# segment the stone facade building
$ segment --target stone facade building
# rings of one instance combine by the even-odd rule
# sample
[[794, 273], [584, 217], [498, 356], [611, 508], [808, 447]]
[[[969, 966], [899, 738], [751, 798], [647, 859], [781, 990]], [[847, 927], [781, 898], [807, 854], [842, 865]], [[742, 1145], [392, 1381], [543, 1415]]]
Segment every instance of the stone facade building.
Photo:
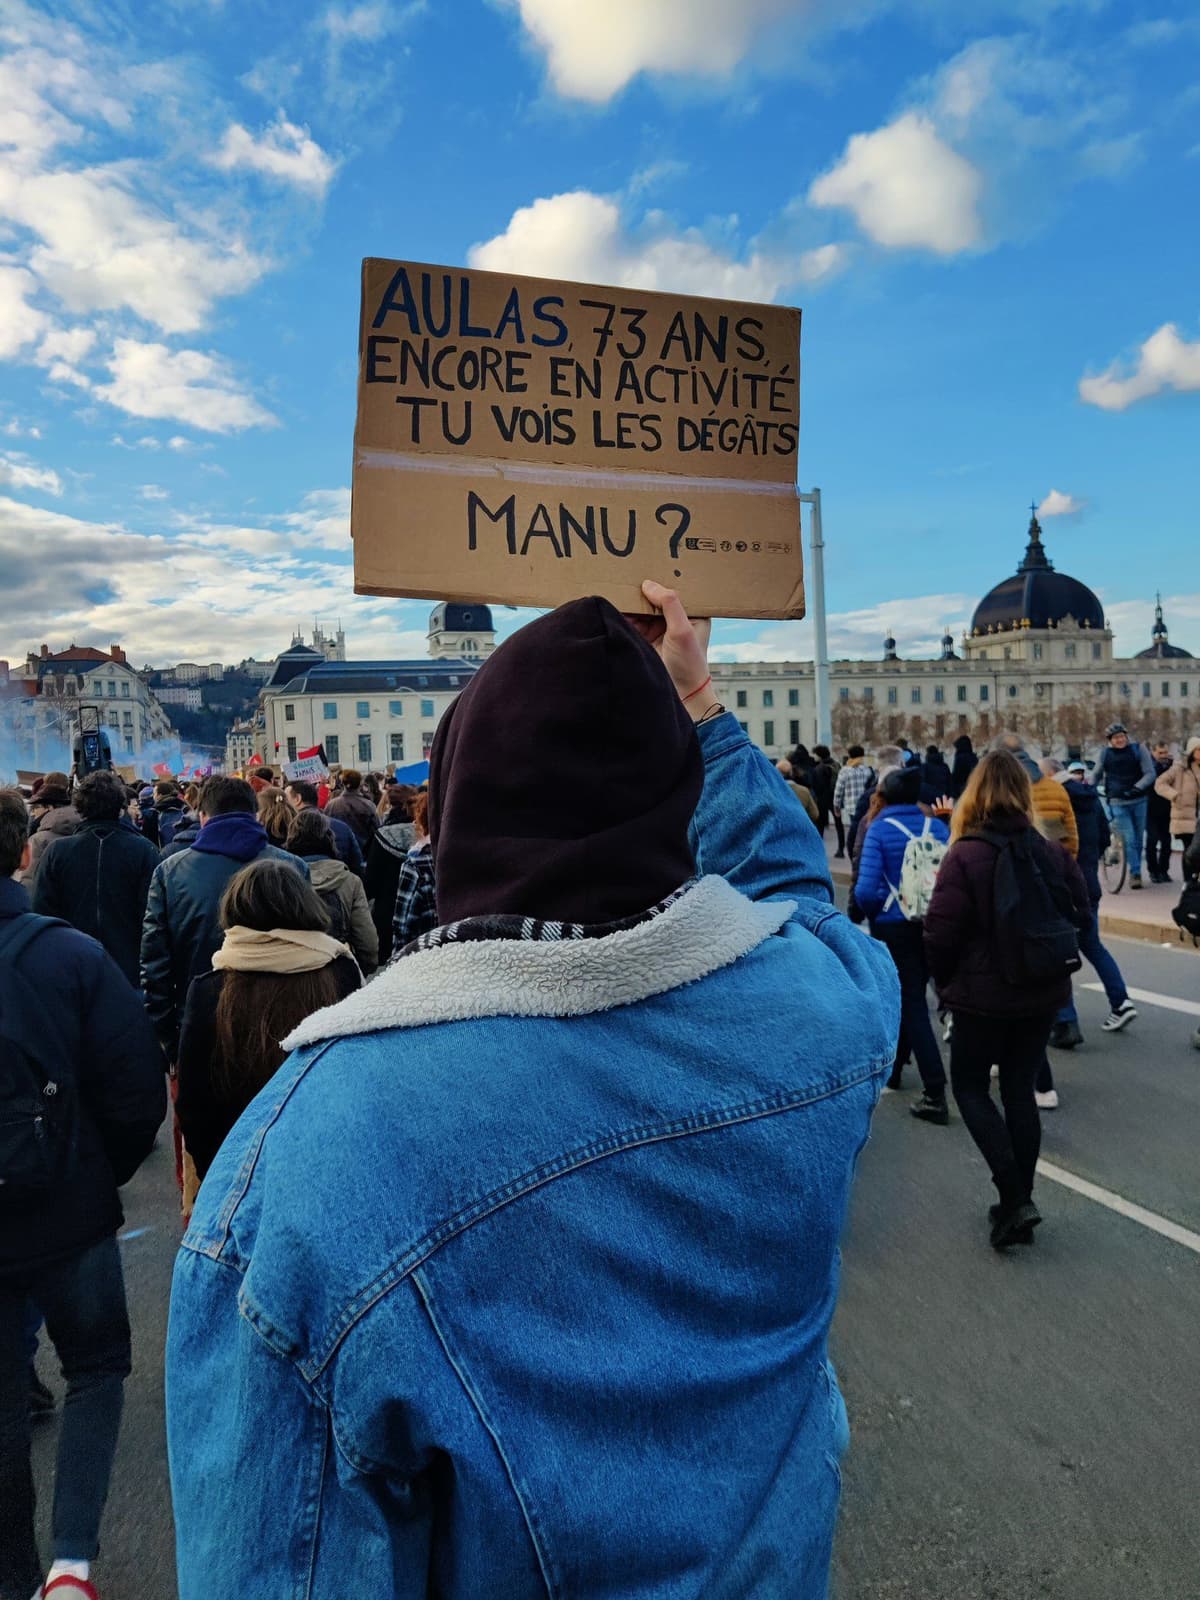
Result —
[[[1073, 754], [1098, 747], [1110, 722], [1123, 720], [1135, 737], [1164, 738], [1174, 745], [1200, 728], [1200, 661], [1169, 642], [1160, 603], [1150, 646], [1133, 657], [1114, 656], [1113, 636], [1096, 595], [1082, 582], [1055, 570], [1043, 545], [1036, 513], [1030, 520], [1026, 553], [1016, 573], [995, 586], [977, 605], [969, 630], [959, 644], [947, 632], [937, 659], [901, 659], [890, 636], [877, 661], [838, 660], [830, 664], [831, 721], [835, 749], [842, 752], [849, 743], [878, 744], [904, 735], [915, 750], [933, 742], [946, 749], [962, 733], [981, 743], [1003, 731], [1018, 732], [1045, 753]], [[785, 757], [798, 742], [811, 746], [817, 739], [813, 665], [809, 662], [714, 663], [713, 682], [723, 701], [771, 758]]]

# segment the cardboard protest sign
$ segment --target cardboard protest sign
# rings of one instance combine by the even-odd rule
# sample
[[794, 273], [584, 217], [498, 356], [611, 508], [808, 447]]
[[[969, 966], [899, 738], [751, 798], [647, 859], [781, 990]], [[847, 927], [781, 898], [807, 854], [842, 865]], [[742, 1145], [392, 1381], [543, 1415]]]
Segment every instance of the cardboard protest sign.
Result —
[[680, 589], [691, 613], [764, 618], [800, 617], [805, 613], [797, 478], [800, 310], [370, 259], [363, 263], [359, 380], [351, 511], [357, 593], [547, 605], [595, 592], [627, 611], [645, 611], [640, 582], [649, 576]]
[[328, 768], [322, 755], [318, 754], [297, 759], [296, 761], [283, 763], [282, 770], [285, 780], [294, 781], [316, 782], [328, 776]]

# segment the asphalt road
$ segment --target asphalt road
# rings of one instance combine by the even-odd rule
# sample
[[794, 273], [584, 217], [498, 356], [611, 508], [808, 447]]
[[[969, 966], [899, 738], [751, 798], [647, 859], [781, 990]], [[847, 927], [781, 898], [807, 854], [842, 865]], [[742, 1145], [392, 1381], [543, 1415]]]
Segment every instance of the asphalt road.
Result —
[[[1046, 1219], [1034, 1247], [997, 1255], [987, 1247], [985, 1210], [992, 1197], [985, 1169], [957, 1118], [945, 1130], [911, 1120], [905, 1095], [884, 1095], [862, 1163], [844, 1253], [843, 1286], [833, 1345], [853, 1424], [833, 1582], [838, 1600], [1200, 1600], [1200, 1254], [1044, 1178], [1037, 1194]], [[1200, 1053], [1189, 1044], [1200, 1017], [1141, 1003], [1139, 1019], [1119, 1036], [1102, 1035], [1103, 996], [1084, 990], [1078, 995], [1085, 1047], [1054, 1059], [1063, 1109], [1043, 1117], [1045, 1159], [1182, 1226], [1200, 1232]], [[162, 1351], [170, 1270], [178, 1237], [169, 1142], [160, 1145], [127, 1191], [123, 1247], [136, 1360], [97, 1572], [104, 1600], [174, 1600], [173, 1546], [163, 1438]], [[1194, 1004], [1200, 1001], [1200, 956], [1114, 940], [1129, 985]], [[38, 1427], [35, 1456], [45, 1522], [56, 1424]], [[62, 1387], [46, 1350], [40, 1368], [52, 1387]]]

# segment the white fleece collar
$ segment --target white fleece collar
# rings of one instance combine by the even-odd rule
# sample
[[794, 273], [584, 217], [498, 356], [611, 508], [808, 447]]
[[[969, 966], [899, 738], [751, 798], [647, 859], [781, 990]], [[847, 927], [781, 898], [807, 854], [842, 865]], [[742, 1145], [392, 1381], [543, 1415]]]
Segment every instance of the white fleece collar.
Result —
[[506, 1016], [543, 1017], [581, 1016], [647, 999], [706, 976], [736, 961], [779, 930], [796, 907], [793, 901], [752, 902], [718, 876], [706, 876], [658, 918], [600, 938], [558, 942], [495, 940], [446, 945], [415, 953], [389, 965], [362, 990], [306, 1019], [283, 1043], [286, 1050], [338, 1037], [444, 1021]]

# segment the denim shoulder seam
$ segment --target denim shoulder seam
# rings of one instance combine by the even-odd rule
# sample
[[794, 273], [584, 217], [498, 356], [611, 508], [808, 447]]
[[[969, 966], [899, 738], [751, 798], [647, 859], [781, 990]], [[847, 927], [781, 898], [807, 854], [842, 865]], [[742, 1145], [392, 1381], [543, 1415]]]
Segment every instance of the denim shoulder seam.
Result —
[[413, 1269], [410, 1278], [440, 1348], [469, 1402], [492, 1441], [503, 1465], [506, 1476], [519, 1507], [535, 1552], [547, 1594], [551, 1598], [561, 1593], [561, 1587], [552, 1574], [553, 1563], [537, 1526], [537, 1519], [518, 1479], [517, 1473], [486, 1410], [481, 1396], [472, 1382], [461, 1359], [453, 1352], [434, 1312], [430, 1292], [418, 1267]]
[[331, 1326], [322, 1345], [312, 1351], [308, 1360], [301, 1363], [306, 1378], [313, 1382], [329, 1362], [346, 1334], [382, 1297], [453, 1238], [527, 1194], [596, 1161], [629, 1150], [760, 1119], [767, 1116], [805, 1108], [862, 1085], [891, 1065], [893, 1051], [885, 1058], [874, 1060], [851, 1076], [813, 1091], [764, 1097], [751, 1102], [679, 1118], [669, 1123], [636, 1128], [595, 1140], [518, 1176], [463, 1208], [427, 1232], [387, 1266], [348, 1302]]

